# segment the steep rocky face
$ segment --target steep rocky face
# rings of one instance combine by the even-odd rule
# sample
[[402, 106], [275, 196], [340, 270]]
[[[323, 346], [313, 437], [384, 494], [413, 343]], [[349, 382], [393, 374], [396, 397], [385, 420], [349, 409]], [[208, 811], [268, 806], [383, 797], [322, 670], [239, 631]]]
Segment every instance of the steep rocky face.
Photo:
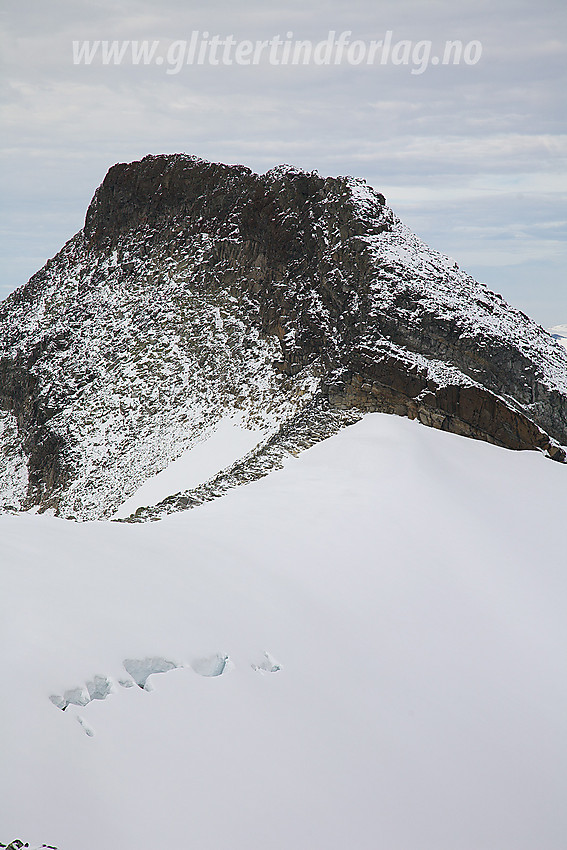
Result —
[[22, 288], [0, 305], [0, 388], [3, 459], [0, 463], [0, 487], [6, 507], [51, 509], [65, 516], [105, 518], [148, 477], [208, 433], [221, 417], [239, 410], [272, 446], [280, 426], [307, 409], [382, 411], [421, 419], [422, 423], [515, 449], [540, 449], [563, 461], [567, 442], [567, 352], [545, 331], [414, 236], [387, 207], [384, 197], [358, 179], [326, 178], [285, 166], [260, 176], [243, 167], [207, 163], [189, 156], [155, 156], [112, 167], [94, 196], [82, 230]]

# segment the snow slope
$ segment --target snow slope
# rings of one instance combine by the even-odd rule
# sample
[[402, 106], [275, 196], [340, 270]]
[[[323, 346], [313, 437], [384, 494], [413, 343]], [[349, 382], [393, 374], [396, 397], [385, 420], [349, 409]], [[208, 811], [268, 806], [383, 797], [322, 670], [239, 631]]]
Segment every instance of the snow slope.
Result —
[[140, 507], [155, 504], [173, 494], [196, 487], [230, 465], [256, 447], [269, 433], [268, 429], [251, 428], [247, 427], [241, 414], [236, 413], [233, 417], [226, 417], [220, 420], [211, 434], [193, 447], [186, 450], [163, 470], [147, 479], [141, 487], [121, 505], [115, 514], [115, 518], [126, 518]]
[[0, 613], [3, 646], [1, 732], [0, 840], [53, 844], [61, 850], [178, 850], [378, 850], [564, 850], [567, 831], [567, 734], [565, 517], [566, 469], [536, 453], [516, 453], [430, 429], [405, 419], [375, 413], [289, 461], [285, 468], [192, 511], [149, 524], [73, 523], [45, 516], [0, 516], [3, 561]]

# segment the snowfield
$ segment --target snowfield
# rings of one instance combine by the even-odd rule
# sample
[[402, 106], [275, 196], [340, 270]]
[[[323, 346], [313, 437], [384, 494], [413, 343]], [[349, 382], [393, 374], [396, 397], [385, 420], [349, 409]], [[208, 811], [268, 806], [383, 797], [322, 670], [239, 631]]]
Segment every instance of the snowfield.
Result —
[[3, 644], [1, 730], [0, 840], [54, 845], [61, 850], [473, 850], [564, 850], [567, 831], [567, 730], [565, 516], [567, 468], [536, 453], [516, 453], [424, 427], [403, 418], [372, 414], [286, 463], [285, 468], [196, 509], [151, 524], [74, 523], [45, 516], [3, 515], [0, 617]]

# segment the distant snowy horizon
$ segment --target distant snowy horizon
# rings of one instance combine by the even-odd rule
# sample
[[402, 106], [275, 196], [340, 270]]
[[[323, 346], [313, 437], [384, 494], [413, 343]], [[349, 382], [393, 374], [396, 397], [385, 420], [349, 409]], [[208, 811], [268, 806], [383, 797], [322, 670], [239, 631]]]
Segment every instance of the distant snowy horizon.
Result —
[[567, 348], [567, 323], [559, 325], [549, 328], [549, 331], [556, 340], [558, 342], [562, 345]]

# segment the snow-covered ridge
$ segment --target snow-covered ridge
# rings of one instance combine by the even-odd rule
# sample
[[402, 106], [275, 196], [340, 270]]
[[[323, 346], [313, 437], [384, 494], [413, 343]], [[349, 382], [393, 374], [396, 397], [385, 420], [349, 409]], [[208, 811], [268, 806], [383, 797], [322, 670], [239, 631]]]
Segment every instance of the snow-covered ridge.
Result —
[[[388, 288], [375, 284], [381, 308], [394, 303], [396, 294], [407, 291], [408, 285], [418, 309], [434, 313], [437, 320], [449, 321], [458, 319], [460, 335], [493, 340], [516, 347], [527, 359], [537, 358], [543, 380], [551, 387], [556, 387], [562, 392], [567, 392], [567, 372], [562, 358], [557, 356], [557, 350], [546, 331], [521, 311], [508, 305], [503, 298], [459, 268], [454, 260], [429, 247], [394, 215], [393, 228], [379, 235], [368, 238], [368, 243], [377, 264], [389, 266]], [[406, 269], [411, 269], [411, 279], [407, 281]]]

